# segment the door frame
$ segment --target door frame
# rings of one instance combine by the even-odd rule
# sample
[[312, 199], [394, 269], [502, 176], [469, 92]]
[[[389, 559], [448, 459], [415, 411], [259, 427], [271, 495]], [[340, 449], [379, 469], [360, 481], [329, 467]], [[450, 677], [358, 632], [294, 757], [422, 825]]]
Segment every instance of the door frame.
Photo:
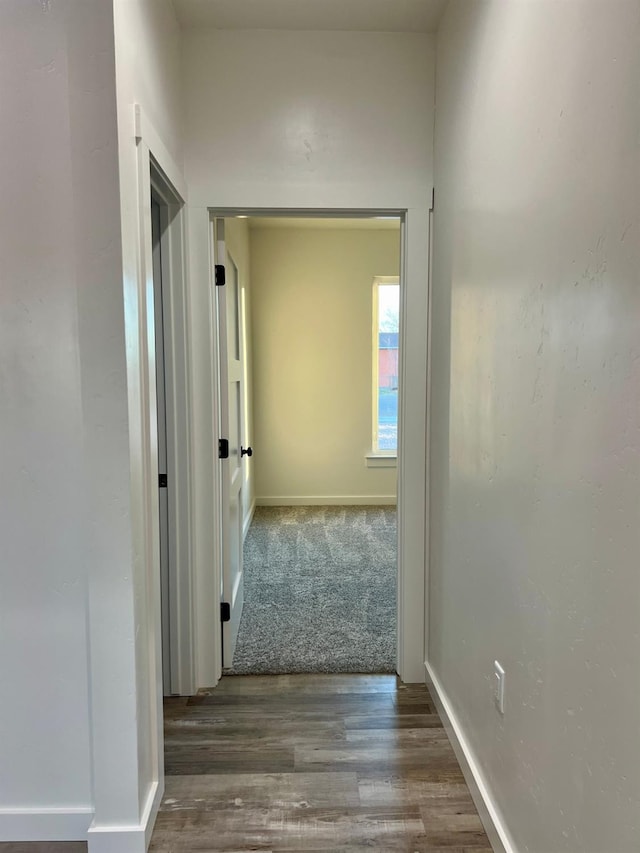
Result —
[[[167, 226], [168, 214], [167, 203], [156, 187], [157, 181], [152, 167], [151, 174], [151, 223], [154, 303], [154, 338], [156, 357], [155, 363], [157, 427], [156, 439], [159, 478], [168, 474], [168, 451], [167, 410], [165, 368], [165, 303], [167, 299], [164, 284], [166, 274], [162, 257], [167, 248]], [[161, 612], [161, 653], [163, 692], [165, 696], [172, 695], [171, 668], [171, 622], [169, 586], [170, 582], [169, 563], [169, 488], [163, 486], [158, 481], [159, 522], [159, 549]]]
[[[427, 619], [426, 608], [426, 591], [428, 584], [428, 545], [427, 394], [428, 362], [429, 248], [423, 229], [429, 225], [419, 211], [405, 208], [356, 208], [208, 207], [209, 258], [214, 259], [214, 219], [229, 217], [350, 218], [372, 218], [380, 216], [397, 216], [400, 220], [400, 383], [398, 420], [397, 493], [398, 523], [397, 612], [397, 672], [405, 683], [424, 683], [424, 652]], [[218, 463], [214, 468], [214, 523], [217, 542], [222, 542], [221, 467]], [[215, 423], [219, 422], [220, 367], [216, 354], [217, 346], [212, 346], [213, 358]], [[215, 549], [213, 565], [213, 589], [221, 589], [222, 566], [221, 547]], [[221, 675], [221, 645], [219, 639], [212, 650], [216, 681]], [[209, 287], [214, 288], [214, 264], [209, 262]], [[425, 393], [408, 394], [406, 389], [421, 384]], [[214, 336], [218, 321], [214, 310], [211, 325]], [[421, 241], [426, 247], [426, 254], [420, 263]], [[424, 313], [418, 309], [424, 301]]]
[[[162, 293], [164, 314], [165, 382], [168, 493], [168, 549], [170, 610], [169, 617], [169, 643], [171, 655], [171, 694], [190, 695], [195, 692], [195, 646], [193, 608], [191, 489], [191, 387], [188, 332], [189, 317], [186, 256], [186, 186], [178, 168], [140, 107], [136, 104], [134, 113], [138, 159], [141, 265], [141, 278], [147, 290], [145, 304], [147, 329], [153, 316], [153, 265], [151, 231], [151, 193], [160, 204]], [[155, 357], [151, 363], [152, 349], [155, 355], [155, 340], [148, 340], [149, 361], [147, 394], [151, 411], [149, 417], [151, 433], [155, 432], [157, 424], [157, 403], [155, 387]], [[156, 655], [156, 678], [162, 685], [160, 589], [153, 584]], [[157, 500], [157, 452], [149, 468], [153, 523], [159, 523]], [[159, 551], [153, 564], [159, 567]]]

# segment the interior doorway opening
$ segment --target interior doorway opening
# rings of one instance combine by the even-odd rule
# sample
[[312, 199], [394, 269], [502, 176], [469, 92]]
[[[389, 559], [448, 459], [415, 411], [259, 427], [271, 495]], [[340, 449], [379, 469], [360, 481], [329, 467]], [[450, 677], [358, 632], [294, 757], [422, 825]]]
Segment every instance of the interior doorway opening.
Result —
[[142, 190], [146, 210], [142, 220], [145, 245], [144, 268], [146, 272], [147, 288], [146, 320], [149, 354], [153, 361], [153, 375], [149, 375], [150, 431], [155, 437], [155, 464], [149, 469], [156, 481], [150, 485], [157, 495], [158, 505], [157, 548], [159, 576], [154, 585], [160, 594], [153, 605], [159, 608], [160, 617], [156, 625], [156, 643], [159, 650], [163, 696], [183, 695], [194, 690], [191, 559], [190, 478], [190, 417], [184, 224], [184, 199], [150, 153]]
[[[364, 215], [308, 214], [225, 211], [213, 216], [220, 407], [220, 437], [227, 442], [229, 456], [221, 461], [221, 615], [230, 619], [222, 624], [223, 672], [236, 673], [337, 672], [395, 672], [398, 668], [398, 604], [399, 568], [396, 522], [401, 344], [401, 302], [404, 241], [402, 213], [368, 212]], [[225, 265], [225, 287], [220, 287], [220, 267]]]

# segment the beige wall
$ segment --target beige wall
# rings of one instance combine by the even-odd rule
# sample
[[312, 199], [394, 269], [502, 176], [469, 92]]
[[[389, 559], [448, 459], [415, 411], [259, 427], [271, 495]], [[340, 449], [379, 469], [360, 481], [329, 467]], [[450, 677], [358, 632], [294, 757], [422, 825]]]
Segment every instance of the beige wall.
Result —
[[397, 275], [399, 267], [399, 231], [284, 228], [258, 228], [251, 231], [254, 364], [254, 460], [258, 501], [303, 501], [307, 499], [363, 498], [395, 501], [396, 469], [367, 469], [364, 456], [371, 451], [372, 393], [372, 286], [374, 275]]
[[[251, 446], [253, 439], [253, 380], [252, 367], [253, 361], [251, 331], [251, 285], [250, 262], [250, 234], [246, 219], [228, 218], [225, 221], [225, 241], [227, 254], [232, 258], [238, 271], [238, 281], [241, 297], [242, 327], [243, 347], [242, 358], [245, 371], [244, 408], [242, 446], [247, 447]], [[243, 489], [243, 516], [246, 526], [249, 522], [255, 496], [254, 485], [255, 481], [253, 461], [245, 457]]]
[[[461, 2], [449, 4], [438, 39], [433, 343], [430, 660], [517, 850], [533, 853], [626, 853], [640, 849], [638, 806], [640, 799], [640, 633], [638, 486], [640, 479], [640, 286], [640, 196], [638, 82], [640, 78], [640, 19], [638, 2]], [[493, 660], [506, 669], [505, 716], [493, 706]]]

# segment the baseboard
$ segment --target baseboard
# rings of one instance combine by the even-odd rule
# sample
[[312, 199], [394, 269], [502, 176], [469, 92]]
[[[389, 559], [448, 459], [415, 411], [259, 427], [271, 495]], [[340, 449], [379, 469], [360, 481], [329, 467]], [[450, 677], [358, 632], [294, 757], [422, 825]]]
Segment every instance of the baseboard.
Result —
[[337, 506], [358, 505], [380, 506], [385, 505], [397, 505], [397, 495], [359, 496], [346, 496], [276, 496], [256, 497], [256, 506], [324, 506], [333, 505]]
[[85, 837], [88, 841], [88, 853], [133, 853], [146, 853], [152, 834], [163, 793], [164, 786], [155, 781], [150, 788], [139, 825], [116, 826], [112, 825], [104, 826], [94, 824], [89, 828]]
[[446, 694], [428, 662], [425, 662], [426, 680], [447, 734], [450, 740], [491, 845], [495, 853], [518, 853], [510, 837], [501, 814], [492, 797], [484, 775], [457, 719]]
[[160, 782], [156, 780], [151, 787], [147, 799], [143, 813], [141, 822], [145, 832], [145, 851], [150, 843], [156, 819], [164, 793], [164, 774]]
[[26, 809], [0, 810], [0, 841], [27, 842], [50, 841], [84, 841], [87, 837], [87, 832], [93, 816], [93, 810], [90, 806], [73, 809]]
[[243, 525], [243, 542], [246, 537], [247, 533], [249, 529], [255, 513], [256, 505], [256, 500], [254, 499], [248, 512], [244, 520]]

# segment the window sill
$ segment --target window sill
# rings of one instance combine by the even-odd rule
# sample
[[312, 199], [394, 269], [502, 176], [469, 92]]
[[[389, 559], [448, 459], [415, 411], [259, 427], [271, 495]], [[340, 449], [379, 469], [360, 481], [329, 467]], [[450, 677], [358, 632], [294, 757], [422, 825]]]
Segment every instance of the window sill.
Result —
[[365, 459], [367, 467], [372, 468], [397, 468], [397, 454], [388, 454], [370, 453], [366, 455]]

